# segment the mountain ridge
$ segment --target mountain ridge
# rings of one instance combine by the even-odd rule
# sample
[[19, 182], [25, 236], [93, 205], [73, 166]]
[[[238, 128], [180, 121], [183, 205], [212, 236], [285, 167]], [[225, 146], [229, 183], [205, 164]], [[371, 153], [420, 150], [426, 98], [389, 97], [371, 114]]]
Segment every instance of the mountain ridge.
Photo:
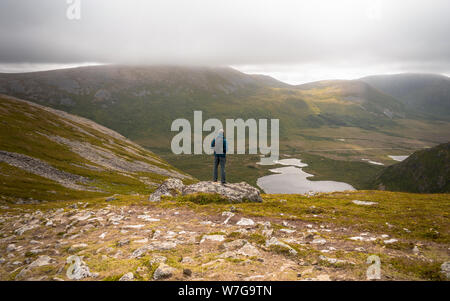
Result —
[[3, 184], [1, 191], [2, 196], [16, 196], [26, 198], [32, 195], [34, 199], [48, 200], [59, 199], [67, 199], [73, 197], [107, 195], [113, 193], [133, 193], [144, 192], [159, 184], [167, 177], [176, 177], [185, 180], [193, 179], [172, 167], [157, 156], [115, 132], [87, 119], [16, 98], [0, 94], [0, 113], [2, 125], [0, 132], [0, 180]]

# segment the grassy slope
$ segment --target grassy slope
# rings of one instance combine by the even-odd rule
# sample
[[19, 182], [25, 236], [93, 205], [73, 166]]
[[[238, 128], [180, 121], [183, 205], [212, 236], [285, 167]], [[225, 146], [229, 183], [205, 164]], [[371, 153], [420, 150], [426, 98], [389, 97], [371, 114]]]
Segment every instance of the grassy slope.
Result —
[[[387, 155], [408, 155], [416, 150], [450, 140], [450, 122], [436, 122], [422, 119], [394, 98], [359, 81], [328, 81], [303, 85], [298, 87], [281, 84], [275, 81], [256, 81], [249, 76], [230, 69], [217, 69], [153, 67], [143, 68], [108, 66], [71, 69], [52, 72], [0, 76], [2, 84], [12, 78], [16, 81], [0, 86], [6, 93], [22, 96], [28, 96], [34, 101], [86, 117], [117, 131], [136, 142], [162, 156], [171, 164], [202, 179], [210, 179], [210, 168], [203, 156], [190, 158], [190, 162], [170, 155], [170, 141], [175, 133], [170, 132], [170, 125], [175, 118], [185, 118], [192, 120], [193, 110], [203, 110], [203, 119], [218, 118], [223, 121], [227, 118], [280, 118], [281, 152], [293, 156], [306, 152], [341, 161], [361, 161], [364, 157], [389, 165], [395, 163]], [[253, 160], [246, 157], [235, 160], [245, 169], [230, 167], [230, 179], [254, 183], [256, 179], [247, 164]], [[372, 166], [350, 163], [348, 168], [353, 170], [360, 165], [359, 174], [371, 174]], [[341, 169], [327, 169], [327, 180], [340, 178]], [[111, 92], [111, 98], [104, 100], [96, 99], [96, 94], [101, 88]], [[364, 187], [356, 177], [350, 176], [348, 182], [357, 187]], [[324, 171], [311, 164], [309, 171], [321, 176]], [[384, 112], [385, 108], [394, 114], [392, 120]], [[35, 88], [19, 90], [19, 86]], [[60, 102], [65, 99], [70, 99], [73, 103]], [[332, 165], [343, 165], [340, 161]]]
[[[2, 183], [0, 192], [3, 196], [40, 199], [48, 200], [75, 199], [82, 197], [92, 197], [114, 193], [143, 193], [148, 192], [149, 186], [140, 181], [138, 177], [145, 177], [159, 184], [165, 177], [155, 173], [141, 172], [127, 175], [111, 170], [98, 171], [81, 167], [82, 164], [88, 164], [95, 167], [101, 167], [69, 149], [65, 146], [57, 143], [39, 134], [54, 135], [108, 149], [114, 154], [131, 161], [142, 161], [169, 170], [174, 169], [152, 153], [123, 140], [113, 137], [80, 123], [69, 121], [69, 125], [62, 120], [68, 120], [53, 113], [30, 105], [25, 102], [14, 100], [1, 96], [0, 100], [1, 104], [0, 115], [2, 125], [0, 129], [0, 150], [23, 154], [43, 160], [58, 169], [74, 174], [83, 176], [93, 180], [88, 186], [95, 186], [104, 192], [97, 192], [77, 191], [66, 188], [54, 182], [11, 166], [5, 163], [0, 164], [0, 179]], [[123, 147], [133, 147], [135, 153], [127, 151]], [[81, 131], [74, 128], [78, 127]]]

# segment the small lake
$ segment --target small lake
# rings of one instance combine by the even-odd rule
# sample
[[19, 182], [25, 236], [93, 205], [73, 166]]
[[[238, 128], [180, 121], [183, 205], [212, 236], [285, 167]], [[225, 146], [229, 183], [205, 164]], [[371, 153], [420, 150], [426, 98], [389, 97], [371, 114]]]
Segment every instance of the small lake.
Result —
[[346, 183], [333, 181], [311, 181], [307, 179], [314, 176], [303, 171], [302, 168], [308, 166], [299, 159], [284, 159], [273, 162], [277, 164], [288, 166], [286, 167], [282, 167], [269, 170], [275, 174], [262, 177], [257, 180], [257, 185], [267, 193], [276, 194], [304, 194], [310, 192], [332, 192], [337, 191], [356, 190], [352, 186]]

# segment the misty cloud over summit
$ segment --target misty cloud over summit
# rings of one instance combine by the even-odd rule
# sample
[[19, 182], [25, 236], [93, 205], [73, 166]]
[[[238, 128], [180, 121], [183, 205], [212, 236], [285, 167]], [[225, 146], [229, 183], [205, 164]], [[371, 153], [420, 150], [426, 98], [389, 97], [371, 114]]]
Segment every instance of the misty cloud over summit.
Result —
[[396, 69], [443, 73], [450, 71], [450, 17], [450, 1], [444, 0], [419, 1], [411, 0], [385, 1], [378, 0], [310, 1], [270, 1], [254, 0], [250, 1], [182, 0], [147, 1], [133, 0], [81, 0], [81, 20], [67, 20], [66, 11], [69, 6], [65, 0], [1, 0], [0, 5], [0, 64], [80, 64], [88, 62], [134, 64], [176, 64], [276, 66], [309, 65], [312, 71], [325, 66], [356, 67], [381, 65]]

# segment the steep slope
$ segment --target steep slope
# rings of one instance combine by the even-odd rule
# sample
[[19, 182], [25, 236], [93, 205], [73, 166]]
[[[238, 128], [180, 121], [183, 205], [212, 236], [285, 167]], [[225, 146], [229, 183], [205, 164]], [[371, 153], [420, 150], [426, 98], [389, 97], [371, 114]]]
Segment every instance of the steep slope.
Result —
[[431, 118], [438, 118], [444, 120], [450, 120], [450, 78], [442, 75], [428, 74], [398, 74], [394, 75], [379, 75], [366, 77], [361, 79], [363, 81], [382, 91], [395, 97], [409, 107], [427, 115]]
[[[287, 85], [267, 76], [245, 74], [230, 68], [163, 66], [96, 66], [52, 71], [18, 74], [0, 74], [0, 92], [25, 99], [47, 106], [90, 119], [119, 133], [156, 153], [175, 166], [203, 180], [210, 179], [210, 161], [208, 156], [181, 157], [173, 155], [170, 149], [170, 142], [175, 133], [170, 130], [172, 122], [177, 118], [193, 119], [193, 110], [203, 110], [203, 120], [210, 118], [226, 119], [275, 118], [280, 119], [280, 148], [282, 153], [293, 156], [303, 152], [312, 152], [330, 159], [346, 161], [360, 161], [365, 157], [387, 164], [391, 163], [387, 156], [393, 148], [400, 154], [408, 154], [418, 149], [450, 140], [450, 123], [425, 120], [417, 114], [411, 114], [406, 106], [396, 99], [361, 81], [326, 81], [298, 86]], [[256, 177], [266, 171], [259, 169], [255, 172], [256, 163], [259, 158], [236, 156], [236, 164], [230, 160], [229, 169], [232, 181], [247, 181], [254, 183]], [[203, 165], [209, 168], [199, 170]], [[250, 181], [248, 175], [254, 176]]]
[[165, 178], [174, 176], [183, 179], [189, 179], [187, 175], [181, 173], [153, 154], [115, 132], [86, 119], [5, 95], [0, 95], [0, 167], [1, 197], [8, 197], [41, 200], [60, 200], [105, 195], [116, 193], [133, 193], [146, 192]]
[[401, 118], [405, 117], [407, 112], [403, 104], [393, 97], [382, 93], [364, 82], [355, 80], [328, 80], [299, 85], [298, 87], [302, 92], [303, 98], [319, 109], [319, 113], [335, 120], [342, 125], [353, 125], [360, 126], [364, 128], [371, 124], [375, 125], [390, 123], [389, 121], [396, 117]]
[[450, 142], [439, 145], [432, 148], [415, 152], [404, 161], [386, 168], [375, 180], [375, 186], [380, 189], [394, 191], [414, 192], [423, 193], [446, 193], [450, 192]]

